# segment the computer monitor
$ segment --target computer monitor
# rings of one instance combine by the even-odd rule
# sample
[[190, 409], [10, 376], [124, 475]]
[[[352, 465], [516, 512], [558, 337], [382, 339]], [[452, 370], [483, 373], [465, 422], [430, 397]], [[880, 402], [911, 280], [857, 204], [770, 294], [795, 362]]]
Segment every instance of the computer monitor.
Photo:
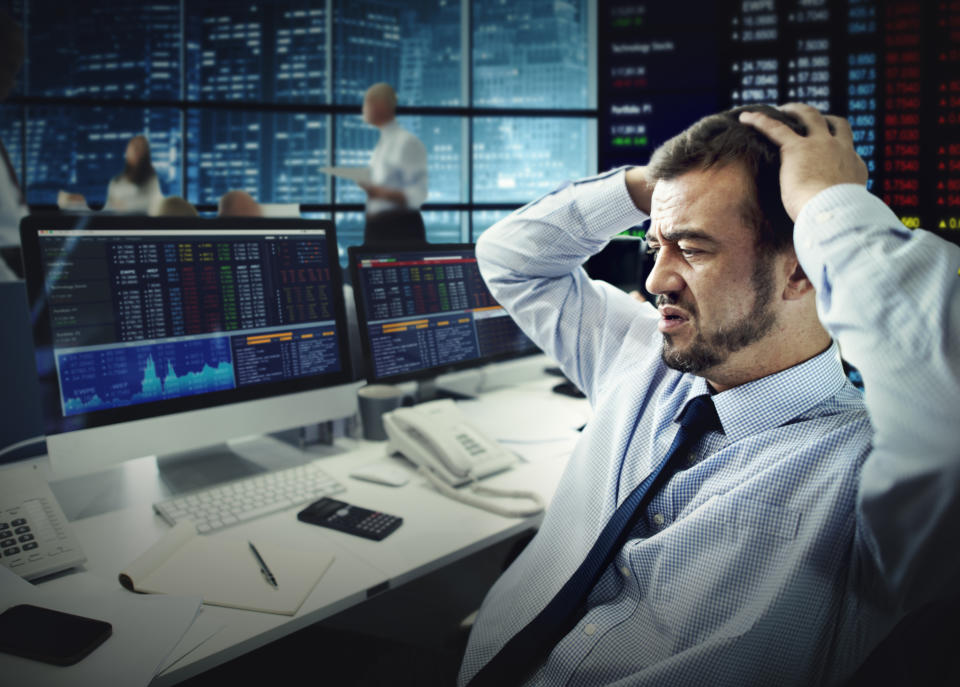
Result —
[[[21, 235], [48, 452], [57, 473], [74, 474], [142, 455], [173, 456], [198, 449], [214, 456], [211, 447], [233, 438], [273, 432], [347, 416], [356, 411], [356, 384], [351, 383], [341, 278], [333, 224], [329, 220], [222, 218], [101, 217], [93, 216], [30, 216], [21, 222]], [[257, 471], [247, 464], [240, 473]]]
[[418, 401], [440, 396], [459, 396], [435, 388], [436, 376], [442, 373], [539, 352], [539, 348], [525, 335], [489, 292], [479, 272], [473, 244], [433, 244], [408, 248], [349, 247], [349, 260], [368, 383], [393, 383], [412, 380], [418, 381]]

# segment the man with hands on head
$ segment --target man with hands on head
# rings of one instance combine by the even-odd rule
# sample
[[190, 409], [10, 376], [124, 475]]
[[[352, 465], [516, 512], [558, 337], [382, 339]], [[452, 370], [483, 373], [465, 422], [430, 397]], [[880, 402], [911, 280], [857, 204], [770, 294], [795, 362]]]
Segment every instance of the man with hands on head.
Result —
[[[955, 439], [960, 420], [960, 248], [921, 230], [909, 232], [883, 203], [865, 190], [867, 174], [846, 121], [797, 103], [780, 107], [750, 106], [706, 117], [656, 150], [647, 166], [621, 169], [563, 186], [500, 222], [479, 238], [477, 253], [481, 271], [496, 299], [587, 395], [595, 412], [569, 462], [538, 534], [490, 590], [473, 627], [459, 676], [459, 684], [802, 685], [843, 683], [905, 614], [956, 592], [960, 558], [954, 535], [960, 525], [960, 450]], [[648, 241], [657, 258], [645, 285], [658, 301], [656, 309], [586, 275], [580, 265], [612, 236], [649, 218]], [[843, 374], [839, 350], [864, 375], [865, 395], [855, 390]]]

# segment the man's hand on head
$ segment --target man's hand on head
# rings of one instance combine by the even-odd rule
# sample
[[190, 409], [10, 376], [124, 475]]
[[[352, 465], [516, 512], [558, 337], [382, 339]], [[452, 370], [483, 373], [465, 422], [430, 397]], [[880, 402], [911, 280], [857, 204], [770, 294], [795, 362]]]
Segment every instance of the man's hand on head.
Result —
[[651, 208], [651, 200], [653, 189], [655, 182], [650, 181], [646, 175], [646, 167], [639, 166], [628, 169], [625, 174], [627, 190], [637, 208], [643, 212], [649, 215]]
[[[868, 175], [866, 165], [854, 149], [851, 127], [845, 118], [822, 114], [814, 108], [805, 104], [789, 103], [778, 108], [797, 116], [807, 128], [807, 136], [801, 136], [784, 124], [757, 112], [742, 112], [739, 116], [740, 122], [756, 128], [779, 146], [781, 155], [780, 186], [783, 203], [788, 215], [795, 221], [805, 203], [822, 190], [838, 184], [850, 183], [866, 185]], [[834, 133], [829, 130], [828, 121], [833, 125]]]

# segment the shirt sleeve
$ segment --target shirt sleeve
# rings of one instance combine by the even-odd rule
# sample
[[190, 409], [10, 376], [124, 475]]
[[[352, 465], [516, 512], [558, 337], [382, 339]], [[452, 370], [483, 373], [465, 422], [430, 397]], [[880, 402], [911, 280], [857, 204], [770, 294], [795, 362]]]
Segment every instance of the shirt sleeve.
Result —
[[403, 191], [406, 199], [407, 208], [418, 209], [426, 200], [428, 193], [428, 173], [426, 149], [422, 142], [411, 134], [409, 138], [405, 143], [402, 151], [403, 163], [404, 185]]
[[605, 282], [590, 280], [580, 265], [606, 245], [610, 237], [644, 221], [648, 216], [637, 209], [627, 191], [623, 169], [563, 186], [505, 218], [483, 233], [476, 246], [480, 271], [495, 298], [533, 341], [558, 362], [567, 376], [593, 401], [602, 385], [604, 372], [612, 367], [608, 364], [625, 345], [655, 345], [657, 311]]
[[954, 590], [952, 584], [960, 574], [960, 554], [955, 535], [960, 529], [960, 367], [960, 248], [927, 231], [906, 229], [890, 209], [860, 185], [838, 185], [822, 192], [809, 201], [797, 218], [794, 240], [800, 263], [816, 288], [819, 318], [839, 344], [843, 356], [863, 374], [866, 403], [874, 431], [873, 448], [862, 468], [857, 504], [858, 551], [866, 570], [877, 572], [885, 592], [905, 612]]

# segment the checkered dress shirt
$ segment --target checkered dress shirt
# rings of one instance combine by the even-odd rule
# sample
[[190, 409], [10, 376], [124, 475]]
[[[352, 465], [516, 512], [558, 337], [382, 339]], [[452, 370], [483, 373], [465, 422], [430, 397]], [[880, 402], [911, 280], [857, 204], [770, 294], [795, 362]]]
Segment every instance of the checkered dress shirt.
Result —
[[[709, 433], [691, 452], [687, 466], [663, 488], [589, 596], [587, 612], [530, 677], [530, 685], [833, 685], [848, 677], [905, 613], [948, 592], [960, 569], [958, 490], [960, 486], [960, 249], [923, 230], [907, 231], [887, 207], [860, 187], [844, 184], [819, 193], [802, 211], [794, 232], [801, 265], [817, 287], [818, 314], [835, 341], [826, 351], [794, 367], [713, 396], [725, 432]], [[708, 391], [704, 379], [667, 368], [661, 360], [656, 311], [603, 282], [591, 281], [579, 266], [612, 236], [647, 219], [628, 198], [622, 169], [564, 186], [500, 222], [482, 236], [477, 248], [483, 277], [517, 322], [586, 393], [596, 412], [569, 461], [539, 533], [488, 593], [472, 631], [458, 681], [463, 685], [547, 604], [578, 566], [616, 507], [665, 455], [677, 430], [676, 418], [688, 400]], [[843, 375], [838, 346], [864, 376], [865, 396], [852, 387]]]

